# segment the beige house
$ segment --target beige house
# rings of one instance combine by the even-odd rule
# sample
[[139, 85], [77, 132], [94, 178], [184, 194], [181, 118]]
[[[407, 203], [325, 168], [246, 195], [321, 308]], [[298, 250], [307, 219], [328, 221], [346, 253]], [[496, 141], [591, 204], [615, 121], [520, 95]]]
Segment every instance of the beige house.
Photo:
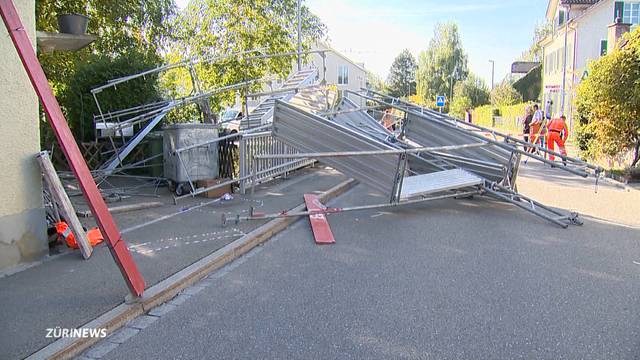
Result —
[[[48, 253], [45, 217], [43, 205], [41, 176], [35, 155], [40, 151], [40, 142], [38, 116], [38, 100], [4, 25], [0, 26], [0, 54], [2, 54], [2, 65], [0, 69], [0, 125], [0, 148], [2, 171], [2, 184], [0, 191], [0, 271], [18, 264], [39, 259]], [[35, 0], [30, 0], [14, 1], [29, 36], [35, 48]]]
[[[544, 104], [551, 100], [550, 112], [552, 116], [566, 115], [572, 128], [575, 121], [573, 103], [576, 86], [588, 75], [588, 64], [605, 54], [613, 48], [620, 35], [632, 27], [637, 26], [640, 21], [640, 0], [626, 1], [602, 0], [549, 0], [546, 16], [547, 21], [553, 24], [553, 33], [541, 41], [543, 49], [543, 82], [542, 87]], [[618, 17], [622, 23], [615, 23]]]
[[[336, 85], [339, 90], [347, 90], [357, 91], [366, 86], [367, 73], [364, 64], [355, 62], [326, 44], [322, 43], [318, 43], [312, 50], [329, 50], [325, 53], [325, 58], [324, 62], [321, 54], [317, 53], [312, 54], [310, 59], [311, 65], [318, 69], [318, 75], [320, 80], [325, 79], [328, 85]], [[360, 99], [351, 99], [354, 100], [362, 100]]]

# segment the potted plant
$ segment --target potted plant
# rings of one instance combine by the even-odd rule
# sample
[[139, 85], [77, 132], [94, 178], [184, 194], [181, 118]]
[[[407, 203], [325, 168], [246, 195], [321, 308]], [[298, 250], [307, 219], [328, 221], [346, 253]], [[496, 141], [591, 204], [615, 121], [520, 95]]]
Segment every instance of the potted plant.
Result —
[[78, 35], [82, 35], [86, 34], [88, 25], [89, 17], [85, 15], [86, 11], [86, 5], [81, 1], [69, 4], [65, 4], [61, 14], [58, 15], [59, 32], [64, 33]]

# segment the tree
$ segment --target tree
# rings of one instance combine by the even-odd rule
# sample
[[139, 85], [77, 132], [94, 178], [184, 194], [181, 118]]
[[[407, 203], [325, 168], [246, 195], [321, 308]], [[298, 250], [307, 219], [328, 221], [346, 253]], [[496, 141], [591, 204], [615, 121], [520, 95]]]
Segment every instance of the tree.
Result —
[[409, 50], [405, 49], [397, 56], [392, 64], [387, 81], [387, 87], [390, 95], [394, 97], [405, 97], [413, 95], [415, 86], [415, 78], [417, 66], [415, 59]]
[[624, 37], [625, 46], [591, 63], [588, 77], [580, 83], [577, 89], [576, 109], [581, 122], [579, 136], [582, 140], [581, 149], [586, 157], [595, 158], [601, 155], [614, 156], [629, 150], [633, 150], [632, 168], [638, 164], [640, 156], [640, 27]]
[[418, 63], [418, 67], [416, 75], [417, 81], [417, 93], [428, 103], [433, 103], [437, 95], [450, 95], [452, 88], [457, 81], [466, 79], [468, 72], [467, 61], [467, 56], [463, 50], [457, 25], [453, 23], [436, 24], [433, 37], [430, 41], [428, 49], [420, 53]]
[[[36, 28], [43, 31], [58, 32], [57, 15], [68, 13], [80, 13], [90, 17], [88, 33], [98, 35], [98, 39], [88, 47], [75, 52], [39, 52], [38, 57], [56, 96], [60, 99], [61, 105], [70, 122], [70, 127], [78, 139], [84, 139], [92, 133], [92, 112], [93, 102], [88, 91], [108, 80], [105, 75], [117, 73], [121, 76], [131, 74], [142, 69], [139, 65], [144, 64], [146, 68], [151, 68], [159, 64], [161, 60], [159, 54], [171, 30], [168, 20], [174, 12], [175, 6], [172, 0], [36, 0]], [[44, 121], [41, 125], [42, 146], [48, 147], [48, 142], [53, 140], [50, 128]], [[118, 63], [118, 68], [112, 71], [102, 65], [113, 61]], [[132, 99], [138, 98], [136, 93], [127, 94], [121, 87], [121, 94]], [[97, 71], [107, 71], [101, 76]], [[77, 74], [81, 67], [83, 74]], [[89, 69], [95, 65], [96, 71]]]
[[534, 36], [531, 44], [529, 48], [524, 52], [520, 58], [520, 60], [525, 61], [536, 62], [540, 62], [542, 58], [542, 52], [543, 48], [540, 42], [549, 35], [553, 33], [553, 24], [549, 22], [541, 24], [535, 26], [534, 32]]
[[490, 92], [487, 86], [483, 80], [475, 75], [471, 73], [466, 79], [457, 83], [454, 88], [454, 102], [459, 97], [466, 98], [470, 103], [470, 107], [474, 108], [480, 106], [488, 104], [490, 101]]
[[[230, 56], [215, 62], [201, 62], [196, 67], [198, 78], [207, 89], [241, 82], [246, 80], [259, 79], [268, 74], [284, 77], [291, 71], [295, 56], [254, 59], [247, 59], [251, 56], [292, 52], [297, 50], [297, 0], [239, 0], [235, 1], [221, 0], [192, 0], [187, 7], [178, 16], [173, 26], [177, 29], [168, 56], [177, 59], [200, 58], [232, 55], [244, 51], [257, 50], [253, 53], [243, 56]], [[312, 43], [322, 38], [326, 30], [320, 19], [303, 6], [301, 10], [303, 43], [303, 49], [309, 49]], [[221, 101], [232, 102], [234, 97], [232, 92], [220, 96]], [[261, 89], [262, 84], [256, 84], [251, 90]]]
[[515, 89], [511, 83], [507, 81], [503, 81], [502, 83], [495, 87], [491, 94], [491, 102], [493, 105], [498, 107], [514, 105], [522, 101], [522, 95]]
[[464, 119], [465, 110], [473, 108], [473, 104], [471, 99], [466, 96], [456, 96], [452, 102], [451, 106], [450, 115], [460, 119]]
[[369, 70], [368, 69], [366, 74], [367, 78], [367, 88], [378, 92], [383, 92], [383, 93], [387, 92], [387, 89], [385, 83], [381, 78], [381, 77]]
[[98, 39], [89, 47], [76, 52], [65, 52], [39, 53], [39, 59], [43, 66], [49, 80], [56, 90], [63, 90], [78, 65], [86, 63], [91, 55], [105, 55], [113, 57], [133, 51], [140, 52], [149, 58], [153, 56], [157, 56], [171, 30], [168, 20], [174, 12], [175, 6], [173, 0], [67, 0], [63, 1], [45, 0], [36, 0], [36, 26], [39, 30], [57, 32], [57, 15], [74, 12], [86, 15], [90, 17], [88, 33], [98, 35]]

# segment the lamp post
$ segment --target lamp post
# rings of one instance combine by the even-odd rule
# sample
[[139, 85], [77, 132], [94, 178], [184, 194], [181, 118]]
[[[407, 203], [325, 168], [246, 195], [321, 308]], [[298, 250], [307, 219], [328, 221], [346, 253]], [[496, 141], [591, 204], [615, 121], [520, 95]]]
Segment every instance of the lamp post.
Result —
[[492, 64], [491, 81], [491, 90], [495, 89], [494, 88], [494, 82], [495, 66], [495, 62], [494, 60], [490, 60], [488, 61]]
[[[571, 5], [567, 3], [566, 7], [567, 11], [565, 26], [563, 60], [563, 65], [562, 88], [560, 115], [565, 115], [565, 108], [566, 86], [567, 60], [567, 56], [568, 34], [569, 29], [570, 13]], [[572, 122], [572, 118], [570, 122]]]
[[298, 51], [297, 58], [297, 70], [300, 71], [302, 66], [301, 61], [302, 44], [301, 39], [301, 1], [303, 0], [298, 0], [297, 3], [297, 53]]

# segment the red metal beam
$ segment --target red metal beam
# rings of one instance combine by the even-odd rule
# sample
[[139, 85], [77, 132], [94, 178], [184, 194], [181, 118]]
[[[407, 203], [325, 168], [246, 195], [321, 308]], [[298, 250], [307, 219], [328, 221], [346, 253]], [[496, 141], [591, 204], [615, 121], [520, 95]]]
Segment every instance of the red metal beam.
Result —
[[74, 174], [77, 179], [85, 197], [102, 233], [131, 293], [136, 296], [141, 296], [145, 287], [145, 282], [136, 265], [102, 197], [73, 136], [39, 62], [31, 42], [28, 37], [15, 6], [11, 0], [0, 0], [0, 13], [19, 56], [49, 120], [51, 126]]
[[[335, 240], [331, 230], [325, 214], [320, 213], [309, 214], [309, 218], [316, 244], [331, 244], [335, 243]], [[322, 211], [327, 209], [320, 201], [319, 196], [312, 194], [304, 194], [305, 203], [308, 211]]]

